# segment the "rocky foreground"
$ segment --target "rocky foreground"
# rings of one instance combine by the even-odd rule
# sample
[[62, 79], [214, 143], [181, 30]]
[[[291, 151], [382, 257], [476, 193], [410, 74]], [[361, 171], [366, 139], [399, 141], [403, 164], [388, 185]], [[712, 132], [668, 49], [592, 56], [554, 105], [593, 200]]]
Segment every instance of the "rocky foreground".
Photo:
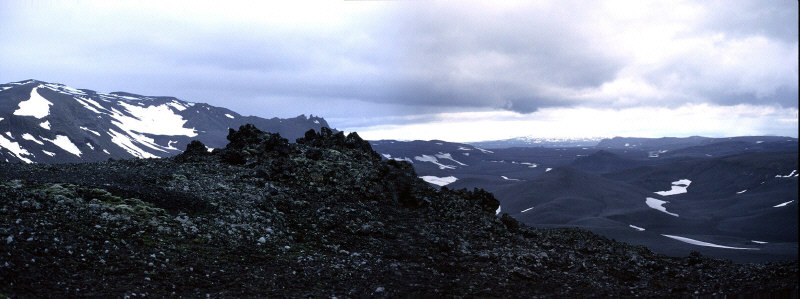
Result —
[[585, 231], [573, 229], [537, 229], [524, 226], [508, 216], [494, 216], [499, 202], [485, 191], [435, 189], [419, 179], [409, 163], [383, 160], [359, 136], [310, 131], [294, 145], [277, 135], [262, 132], [251, 126], [242, 126], [239, 131], [230, 130], [228, 147], [209, 153], [201, 143], [193, 141], [182, 155], [166, 159], [126, 160], [87, 164], [38, 165], [0, 164], [0, 297], [62, 296], [131, 297], [143, 296], [230, 297], [395, 297], [399, 296], [546, 297], [668, 296], [766, 294], [797, 297], [797, 261], [766, 264], [739, 264], [693, 255], [681, 259], [659, 255], [643, 247], [616, 242]]

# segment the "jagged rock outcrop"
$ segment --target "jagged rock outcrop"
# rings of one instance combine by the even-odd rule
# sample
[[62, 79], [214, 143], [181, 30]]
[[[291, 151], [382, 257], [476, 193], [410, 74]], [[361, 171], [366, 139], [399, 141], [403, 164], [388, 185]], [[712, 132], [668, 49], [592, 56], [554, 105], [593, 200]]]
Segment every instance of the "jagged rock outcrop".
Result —
[[201, 143], [190, 143], [184, 153], [171, 159], [122, 160], [87, 164], [38, 165], [15, 164], [0, 168], [0, 275], [0, 296], [187, 297], [387, 297], [410, 296], [526, 297], [541, 296], [570, 297], [671, 296], [757, 294], [791, 295], [797, 293], [797, 262], [744, 265], [697, 256], [673, 258], [655, 254], [643, 247], [626, 245], [577, 229], [536, 229], [522, 225], [511, 217], [494, 215], [499, 203], [490, 193], [480, 190], [434, 189], [416, 176], [409, 162], [382, 161], [357, 134], [345, 135], [325, 130], [309, 133], [292, 145], [277, 134], [262, 132], [249, 125], [230, 132], [228, 146], [209, 153]]

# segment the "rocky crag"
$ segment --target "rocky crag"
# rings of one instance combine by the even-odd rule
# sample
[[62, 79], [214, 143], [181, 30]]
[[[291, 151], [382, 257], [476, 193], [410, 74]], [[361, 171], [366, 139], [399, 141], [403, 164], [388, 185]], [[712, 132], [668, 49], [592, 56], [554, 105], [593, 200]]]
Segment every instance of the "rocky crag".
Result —
[[309, 131], [295, 143], [248, 125], [229, 132], [227, 146], [209, 153], [201, 142], [191, 142], [184, 153], [172, 158], [109, 161], [97, 163], [46, 165], [0, 164], [0, 297], [66, 296], [121, 297], [155, 296], [216, 297], [390, 297], [405, 296], [532, 297], [675, 296], [748, 294], [797, 295], [797, 261], [766, 264], [737, 264], [694, 254], [684, 258], [668, 257], [577, 229], [537, 229], [528, 227], [507, 216], [496, 217], [497, 200], [487, 191], [435, 189], [418, 178], [409, 163], [381, 159], [355, 132], [347, 136], [324, 128], [319, 132]]

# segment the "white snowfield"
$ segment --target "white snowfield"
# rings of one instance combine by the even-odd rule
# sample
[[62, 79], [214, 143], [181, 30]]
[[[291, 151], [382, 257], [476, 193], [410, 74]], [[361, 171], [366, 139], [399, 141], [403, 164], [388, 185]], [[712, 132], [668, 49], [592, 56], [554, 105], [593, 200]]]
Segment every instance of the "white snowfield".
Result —
[[431, 176], [420, 176], [423, 180], [429, 183], [440, 186], [444, 186], [452, 183], [458, 180], [456, 177], [452, 176], [443, 177]]
[[436, 165], [441, 169], [455, 169], [455, 166], [447, 165], [440, 163], [439, 162], [436, 157], [428, 155], [424, 155], [420, 156], [415, 156], [414, 159], [418, 161], [424, 162], [428, 162], [432, 163]]
[[663, 205], [669, 202], [649, 197], [646, 198], [646, 203], [649, 207], [660, 211], [667, 214], [677, 217], [679, 217], [679, 215], [675, 213], [668, 212], [664, 206]]
[[777, 207], [782, 207], [786, 206], [791, 203], [795, 201], [793, 200], [791, 200], [774, 206], [772, 207], [779, 208]]
[[735, 247], [727, 246], [706, 242], [693, 239], [679, 236], [663, 234], [661, 235], [663, 236], [694, 245], [710, 247], [729, 249], [744, 250], [760, 250], [757, 248], [749, 248]]
[[45, 120], [47, 121], [45, 121], [41, 123], [40, 122], [40, 127], [41, 127], [47, 130], [51, 130], [51, 126], [49, 122], [49, 121]]
[[47, 100], [36, 91], [41, 87], [36, 87], [31, 90], [30, 95], [28, 100], [19, 103], [19, 108], [13, 112], [14, 115], [23, 116], [32, 116], [38, 119], [46, 117], [49, 113], [49, 106], [53, 105], [53, 103]]
[[654, 193], [664, 196], [667, 196], [686, 193], [688, 192], [688, 188], [691, 183], [691, 180], [687, 179], [680, 179], [680, 180], [672, 182], [672, 185], [670, 190], [666, 191], [658, 191]]

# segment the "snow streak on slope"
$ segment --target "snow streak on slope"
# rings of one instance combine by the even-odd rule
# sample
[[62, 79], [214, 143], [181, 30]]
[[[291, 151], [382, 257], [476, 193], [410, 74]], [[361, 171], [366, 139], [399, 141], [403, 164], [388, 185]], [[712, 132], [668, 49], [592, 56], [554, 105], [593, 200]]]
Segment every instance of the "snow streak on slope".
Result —
[[141, 107], [121, 102], [118, 104], [124, 107], [133, 117], [122, 114], [115, 110], [111, 116], [115, 119], [114, 124], [124, 131], [133, 131], [157, 135], [181, 135], [191, 137], [198, 136], [194, 129], [184, 128], [183, 124], [187, 122], [181, 116], [176, 114], [166, 105]]
[[72, 143], [68, 137], [63, 135], [57, 135], [55, 139], [51, 139], [43, 138], [45, 140], [50, 142], [68, 152], [79, 157], [80, 157], [82, 153], [77, 147], [74, 143]]
[[695, 245], [702, 246], [720, 248], [728, 249], [747, 250], [760, 250], [757, 248], [749, 248], [733, 247], [721, 245], [716, 244], [697, 240], [689, 238], [671, 235], [662, 234], [662, 236], [668, 237], [679, 241]]
[[645, 231], [645, 229], [644, 228], [633, 225], [628, 224], [630, 225], [628, 226], [639, 231]]
[[32, 116], [38, 119], [46, 117], [49, 113], [49, 106], [54, 104], [47, 100], [40, 95], [36, 90], [40, 87], [36, 87], [31, 90], [30, 96], [28, 100], [19, 103], [19, 108], [12, 114], [20, 116]]
[[689, 185], [691, 184], [691, 180], [687, 179], [683, 179], [676, 181], [672, 182], [672, 185], [670, 190], [666, 191], [660, 191], [654, 193], [664, 196], [667, 196], [679, 194], [687, 193]]
[[43, 142], [36, 139], [35, 137], [28, 133], [26, 133], [22, 135], [22, 138], [26, 140], [32, 141], [40, 145], [44, 145], [44, 143]]
[[0, 135], [0, 148], [4, 148], [9, 150], [14, 156], [23, 161], [27, 163], [32, 163], [32, 160], [22, 156], [27, 154], [28, 156], [33, 155], [25, 149], [20, 146], [18, 142], [13, 142], [5, 138], [4, 136]]
[[457, 181], [457, 178], [453, 176], [444, 177], [430, 176], [421, 176], [420, 178], [429, 183], [434, 184], [440, 186], [444, 186], [454, 182]]
[[[133, 144], [132, 140], [127, 136], [112, 129], [110, 129], [108, 134], [112, 137], [111, 141], [118, 145], [132, 155], [138, 158], [158, 158], [158, 157], [144, 150]], [[108, 152], [104, 150], [104, 152]]]
[[462, 166], [467, 166], [467, 164], [463, 163], [452, 158], [451, 154], [450, 153], [446, 153], [440, 152], [434, 156], [440, 159], [445, 159], [450, 160]]
[[424, 155], [420, 156], [415, 156], [414, 159], [418, 161], [425, 162], [430, 162], [436, 165], [441, 169], [455, 169], [455, 166], [447, 165], [439, 163], [436, 157], [428, 155]]
[[664, 206], [663, 205], [669, 202], [653, 198], [647, 197], [646, 199], [646, 203], [649, 207], [660, 211], [673, 216], [678, 217], [679, 217], [679, 215], [675, 213], [668, 212]]

